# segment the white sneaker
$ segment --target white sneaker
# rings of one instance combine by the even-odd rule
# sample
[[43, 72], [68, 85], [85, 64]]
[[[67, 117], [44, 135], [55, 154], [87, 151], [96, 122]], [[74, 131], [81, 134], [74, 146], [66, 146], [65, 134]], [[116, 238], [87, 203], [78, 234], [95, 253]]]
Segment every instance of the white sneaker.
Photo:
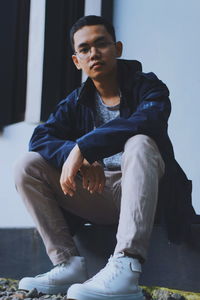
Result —
[[26, 277], [19, 281], [19, 289], [28, 290], [35, 288], [40, 292], [46, 294], [52, 294], [65, 293], [66, 295], [67, 290], [71, 284], [84, 282], [88, 277], [87, 275], [85, 259], [82, 257], [74, 256], [69, 258], [69, 259], [66, 263], [60, 264], [55, 267], [47, 273], [41, 274], [35, 277]]
[[70, 287], [67, 294], [67, 299], [88, 300], [109, 300], [107, 299], [122, 300], [124, 299], [129, 300], [143, 300], [145, 299], [141, 290], [138, 285], [139, 276], [141, 272], [141, 265], [138, 260], [130, 257], [125, 256], [121, 253], [110, 258], [106, 266], [102, 270], [89, 280], [82, 284], [75, 284]]

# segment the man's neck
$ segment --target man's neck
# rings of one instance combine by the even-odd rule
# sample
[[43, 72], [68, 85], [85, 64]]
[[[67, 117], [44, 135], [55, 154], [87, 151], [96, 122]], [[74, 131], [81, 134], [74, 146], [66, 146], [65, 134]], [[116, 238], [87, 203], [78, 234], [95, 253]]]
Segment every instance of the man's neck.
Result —
[[120, 100], [120, 95], [118, 83], [117, 78], [117, 76], [111, 76], [113, 77], [105, 78], [102, 80], [93, 80], [93, 82], [97, 90], [103, 101], [106, 105], [110, 105], [110, 106], [114, 105], [119, 104]]

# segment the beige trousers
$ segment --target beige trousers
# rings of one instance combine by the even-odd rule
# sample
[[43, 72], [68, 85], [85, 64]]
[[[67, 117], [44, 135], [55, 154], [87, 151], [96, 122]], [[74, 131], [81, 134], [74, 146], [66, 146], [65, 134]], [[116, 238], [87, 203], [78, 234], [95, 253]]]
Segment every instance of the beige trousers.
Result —
[[64, 216], [63, 211], [67, 211], [88, 221], [97, 224], [118, 224], [117, 237], [117, 241], [115, 253], [123, 251], [136, 256], [140, 256], [145, 260], [154, 219], [157, 204], [159, 180], [164, 175], [164, 163], [155, 142], [150, 138], [144, 135], [136, 135], [128, 140], [125, 144], [120, 171], [105, 171], [106, 180], [106, 184], [102, 194], [90, 194], [87, 190], [83, 189], [81, 176], [79, 173], [76, 178], [77, 186], [76, 194], [72, 197], [64, 195], [61, 189], [59, 181], [60, 177], [60, 173], [46, 161], [37, 152], [29, 152], [18, 161], [15, 166], [15, 181], [16, 187], [33, 219], [38, 230], [43, 240], [48, 255], [54, 265], [64, 262], [69, 256], [78, 254], [77, 250], [71, 235], [68, 221]]

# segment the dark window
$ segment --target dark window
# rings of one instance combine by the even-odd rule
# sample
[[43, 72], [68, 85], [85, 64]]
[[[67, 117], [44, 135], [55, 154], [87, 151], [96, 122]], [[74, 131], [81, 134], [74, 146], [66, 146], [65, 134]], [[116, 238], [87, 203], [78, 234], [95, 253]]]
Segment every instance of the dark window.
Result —
[[113, 21], [113, 0], [102, 0], [101, 7], [101, 15], [112, 23]]
[[1, 39], [0, 52], [0, 82], [1, 98], [0, 121], [0, 127], [17, 122], [22, 121], [24, 118], [26, 91], [27, 60], [28, 44], [29, 18], [30, 2], [29, 0], [0, 0], [0, 35]]
[[42, 104], [41, 111], [41, 120], [45, 121], [54, 108], [56, 104], [81, 83], [81, 73], [76, 70], [71, 58], [72, 52], [70, 44], [69, 33], [71, 26], [76, 20], [84, 15], [84, 0], [61, 0], [57, 1], [53, 0], [48, 0], [46, 3], [46, 12], [45, 35], [44, 61], [43, 78]]

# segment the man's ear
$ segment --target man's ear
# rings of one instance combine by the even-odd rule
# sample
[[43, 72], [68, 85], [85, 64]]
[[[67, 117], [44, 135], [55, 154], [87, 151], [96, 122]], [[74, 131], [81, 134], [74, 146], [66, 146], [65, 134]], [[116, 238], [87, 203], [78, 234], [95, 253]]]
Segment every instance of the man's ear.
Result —
[[78, 70], [81, 70], [81, 67], [78, 60], [77, 56], [73, 54], [72, 57], [72, 59], [75, 65]]
[[121, 57], [123, 48], [123, 45], [121, 41], [117, 41], [119, 42], [116, 42], [116, 57]]

